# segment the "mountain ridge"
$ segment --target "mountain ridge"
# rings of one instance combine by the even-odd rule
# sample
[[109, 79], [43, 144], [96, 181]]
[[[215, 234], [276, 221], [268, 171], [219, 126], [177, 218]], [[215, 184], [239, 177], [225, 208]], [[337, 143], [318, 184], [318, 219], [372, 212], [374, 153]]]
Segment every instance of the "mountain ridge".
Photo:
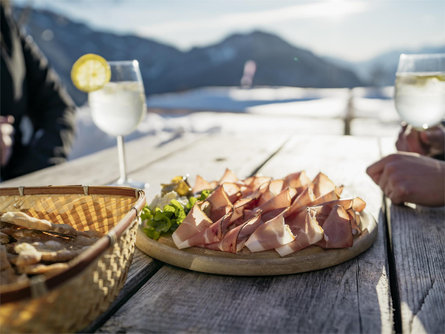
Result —
[[[375, 65], [372, 61], [357, 63], [343, 61], [330, 57], [320, 56], [307, 49], [292, 45], [275, 34], [258, 30], [247, 33], [234, 33], [217, 42], [206, 46], [195, 47], [185, 51], [163, 42], [130, 34], [120, 34], [95, 30], [84, 23], [74, 21], [64, 16], [45, 9], [33, 9], [13, 6], [15, 17], [20, 16], [25, 9], [29, 13], [25, 28], [39, 46], [61, 78], [69, 93], [78, 105], [84, 104], [87, 98], [86, 94], [77, 90], [73, 85], [70, 78], [70, 69], [75, 60], [85, 53], [97, 53], [109, 60], [138, 59], [146, 91], [149, 95], [162, 93], [183, 91], [205, 86], [239, 86], [246, 61], [255, 61], [256, 71], [253, 81], [253, 86], [290, 86], [324, 88], [332, 88], [366, 86], [371, 84], [384, 85], [392, 84], [394, 72], [393, 57], [389, 66], [385, 60]], [[375, 72], [372, 78], [373, 65]]]
[[[33, 9], [27, 8], [29, 16], [25, 27], [61, 78], [69, 93], [78, 105], [84, 104], [87, 98], [86, 94], [75, 89], [70, 79], [70, 69], [76, 59], [86, 53], [98, 53], [108, 60], [131, 59], [138, 59], [147, 94], [175, 92], [206, 86], [239, 86], [246, 60], [255, 60], [257, 69], [253, 81], [253, 85], [314, 87], [352, 87], [364, 84], [353, 71], [337, 66], [307, 50], [293, 46], [276, 35], [261, 31], [244, 34], [233, 34], [212, 45], [193, 48], [187, 51], [182, 51], [172, 46], [157, 41], [128, 34], [120, 35], [113, 33], [93, 30], [89, 26], [48, 10]], [[19, 7], [13, 7], [16, 18], [25, 10]]]

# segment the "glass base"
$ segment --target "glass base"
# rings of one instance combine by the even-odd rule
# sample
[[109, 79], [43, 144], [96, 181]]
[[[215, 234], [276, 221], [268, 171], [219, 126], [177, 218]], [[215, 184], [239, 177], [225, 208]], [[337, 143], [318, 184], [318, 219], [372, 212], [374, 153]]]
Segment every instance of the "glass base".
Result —
[[118, 179], [117, 181], [111, 184], [108, 185], [113, 186], [129, 187], [144, 190], [148, 190], [149, 186], [149, 184], [141, 181], [131, 180], [133, 179], [122, 180]]

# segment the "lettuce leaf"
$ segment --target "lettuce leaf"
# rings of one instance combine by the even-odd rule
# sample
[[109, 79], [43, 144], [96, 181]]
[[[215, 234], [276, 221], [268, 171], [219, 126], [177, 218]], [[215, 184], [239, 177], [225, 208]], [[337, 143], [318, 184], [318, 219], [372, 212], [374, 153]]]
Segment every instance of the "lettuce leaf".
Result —
[[181, 204], [177, 199], [173, 199], [162, 208], [157, 207], [149, 209], [148, 205], [144, 207], [141, 213], [141, 219], [143, 223], [143, 230], [146, 235], [152, 239], [158, 240], [161, 235], [173, 233], [186, 217], [191, 208], [199, 201], [205, 200], [209, 195], [211, 191], [209, 190], [204, 190], [198, 197], [190, 196], [186, 205]]

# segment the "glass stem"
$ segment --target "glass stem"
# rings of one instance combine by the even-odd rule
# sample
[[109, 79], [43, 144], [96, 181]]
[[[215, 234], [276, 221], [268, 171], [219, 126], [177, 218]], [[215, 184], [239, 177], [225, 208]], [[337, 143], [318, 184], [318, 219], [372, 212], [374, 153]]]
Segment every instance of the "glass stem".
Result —
[[120, 177], [117, 182], [118, 184], [122, 184], [126, 182], [127, 182], [126, 161], [125, 157], [124, 142], [123, 136], [117, 136], [117, 143], [118, 155], [119, 163]]

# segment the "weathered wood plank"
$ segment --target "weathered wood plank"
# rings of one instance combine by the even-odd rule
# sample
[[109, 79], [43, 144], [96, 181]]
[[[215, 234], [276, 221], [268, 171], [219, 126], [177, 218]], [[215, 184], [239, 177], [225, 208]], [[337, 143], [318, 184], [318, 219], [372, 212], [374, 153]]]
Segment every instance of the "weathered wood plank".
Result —
[[[281, 333], [293, 332], [306, 333], [351, 333], [366, 332], [367, 328], [363, 328], [363, 322], [377, 319], [371, 332], [387, 331], [379, 318], [379, 311], [374, 311], [369, 315], [362, 315], [357, 310], [356, 294], [351, 294], [351, 289], [356, 288], [359, 271], [354, 259], [342, 265], [335, 271], [326, 270], [299, 275], [285, 276], [261, 277], [235, 277], [198, 274], [165, 265], [120, 311], [98, 331], [103, 332], [209, 332], [236, 333], [240, 332]], [[332, 290], [328, 299], [325, 295], [327, 288]], [[373, 301], [378, 305], [378, 300]]]
[[390, 205], [392, 248], [394, 254], [399, 292], [402, 327], [403, 333], [439, 333], [444, 331], [445, 323], [445, 208], [431, 208]]
[[[119, 176], [119, 170], [117, 148], [113, 147], [99, 152], [52, 167], [48, 168], [0, 183], [0, 187], [27, 186], [58, 185], [70, 185], [74, 184], [95, 185], [109, 184], [115, 181]], [[195, 142], [204, 135], [187, 134], [179, 137], [174, 136], [171, 141], [159, 141], [152, 137], [146, 137], [125, 143], [127, 167], [129, 175], [135, 170], [143, 168], [152, 162], [181, 150]]]
[[[401, 316], [401, 324], [397, 324], [404, 333], [436, 333], [443, 332], [445, 327], [445, 236], [445, 208], [428, 208], [414, 205], [400, 206], [393, 205], [387, 200], [389, 216], [392, 255], [394, 259], [393, 275], [396, 282], [395, 287], [399, 303], [398, 310]], [[382, 139], [382, 150], [384, 155], [395, 152], [395, 138]]]
[[[166, 265], [161, 268], [115, 315], [100, 328], [99, 332], [175, 332], [179, 331], [198, 332], [338, 332], [380, 332], [387, 333], [392, 331], [393, 326], [388, 284], [383, 228], [379, 228], [379, 236], [374, 245], [364, 254], [354, 259], [329, 269], [294, 275], [266, 277], [237, 277], [203, 274], [180, 269]], [[347, 191], [363, 197], [368, 203], [368, 211], [381, 221], [380, 210], [381, 193], [364, 174], [364, 167], [379, 156], [377, 141], [364, 138], [359, 140], [342, 137], [311, 138], [301, 137], [289, 143], [260, 170], [263, 174], [279, 177], [288, 172], [305, 169], [312, 175], [321, 170], [338, 183], [344, 183]], [[201, 169], [200, 161], [210, 161], [202, 158], [189, 166], [194, 170]], [[227, 161], [227, 165], [236, 171], [240, 165], [239, 159], [233, 166]], [[214, 152], [226, 145], [214, 143]], [[247, 148], [238, 147], [237, 151], [241, 152]], [[250, 161], [241, 159], [244, 164]], [[255, 139], [255, 144], [262, 144]]]
[[281, 147], [288, 137], [279, 135], [260, 135], [256, 136], [233, 134], [215, 134], [209, 136], [203, 137], [192, 144], [181, 150], [176, 151], [175, 154], [135, 171], [130, 174], [134, 179], [145, 179], [150, 185], [146, 195], [149, 200], [160, 192], [160, 183], [168, 183], [175, 175], [189, 175], [191, 184], [193, 184], [197, 173], [208, 180], [217, 180], [221, 178], [226, 168], [230, 168], [234, 173], [240, 177], [247, 177], [259, 166], [275, 152]]

